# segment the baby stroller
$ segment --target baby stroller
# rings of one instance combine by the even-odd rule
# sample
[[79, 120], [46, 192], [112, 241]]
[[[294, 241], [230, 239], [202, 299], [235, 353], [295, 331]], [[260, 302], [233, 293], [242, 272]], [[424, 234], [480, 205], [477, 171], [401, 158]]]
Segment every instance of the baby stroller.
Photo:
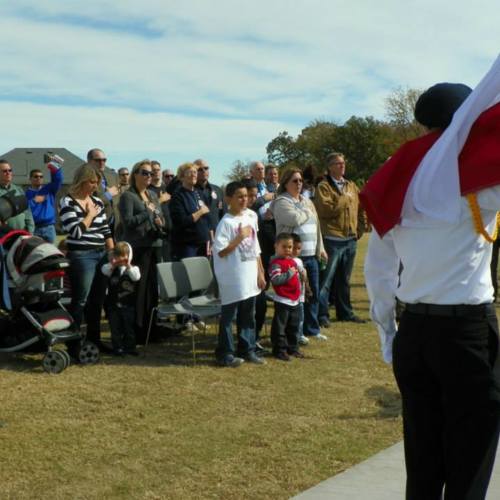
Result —
[[[69, 264], [60, 251], [53, 245], [24, 231], [14, 230], [0, 235], [0, 352], [15, 352], [36, 348], [46, 351], [42, 363], [44, 370], [49, 373], [61, 373], [70, 363], [71, 358], [68, 352], [82, 364], [89, 364], [97, 362], [99, 358], [99, 350], [94, 344], [86, 341], [84, 337], [74, 326], [72, 317], [60, 302], [63, 292], [63, 279]], [[54, 347], [62, 344], [67, 344], [68, 350]]]

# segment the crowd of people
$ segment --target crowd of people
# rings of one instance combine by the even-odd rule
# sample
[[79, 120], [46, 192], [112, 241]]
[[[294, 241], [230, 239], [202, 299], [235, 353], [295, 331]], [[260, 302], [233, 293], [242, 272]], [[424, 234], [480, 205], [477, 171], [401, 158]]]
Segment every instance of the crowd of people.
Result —
[[[87, 153], [87, 162], [77, 169], [67, 192], [60, 194], [64, 173], [63, 159], [56, 156], [46, 159], [51, 179], [45, 183], [42, 169], [31, 170], [26, 195], [29, 205], [26, 211], [6, 221], [8, 228], [26, 230], [52, 243], [56, 242], [56, 229], [58, 220], [65, 237], [59, 244], [70, 264], [71, 311], [77, 330], [86, 322], [86, 338], [109, 352], [109, 346], [101, 341], [101, 315], [105, 308], [112, 330], [112, 353], [137, 355], [136, 344], [144, 344], [151, 311], [159, 301], [156, 264], [196, 256], [205, 256], [213, 262], [222, 309], [216, 358], [221, 366], [239, 366], [244, 360], [263, 364], [261, 336], [270, 299], [274, 300], [274, 317], [271, 330], [272, 354], [281, 360], [303, 356], [297, 346], [309, 344], [310, 339], [327, 340], [321, 328], [330, 327], [328, 308], [334, 304], [339, 321], [363, 322], [351, 309], [349, 284], [357, 241], [365, 227], [363, 212], [359, 207], [357, 186], [344, 178], [345, 162], [342, 153], [333, 153], [328, 157], [324, 174], [305, 184], [302, 172], [299, 168], [288, 168], [280, 175], [276, 166], [256, 161], [251, 164], [249, 175], [226, 186], [225, 191], [210, 181], [210, 165], [202, 158], [180, 165], [175, 173], [153, 160], [141, 160], [131, 168], [109, 169], [104, 151], [95, 147]], [[0, 160], [0, 192], [23, 192], [22, 188], [12, 183], [12, 168], [6, 160]], [[235, 351], [232, 340], [232, 322], [236, 323], [238, 347]]]

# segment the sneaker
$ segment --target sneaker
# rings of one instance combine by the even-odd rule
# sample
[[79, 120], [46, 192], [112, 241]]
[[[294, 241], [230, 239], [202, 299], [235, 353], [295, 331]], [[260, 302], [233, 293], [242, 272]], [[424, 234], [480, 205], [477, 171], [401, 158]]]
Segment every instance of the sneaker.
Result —
[[306, 336], [302, 335], [301, 335], [298, 340], [298, 343], [301, 345], [307, 345], [309, 344], [309, 340]]
[[199, 330], [198, 328], [193, 321], [189, 320], [184, 325], [185, 329], [189, 332], [198, 332]]
[[320, 327], [327, 328], [329, 328], [331, 325], [331, 323], [329, 319], [327, 318], [323, 318], [325, 319], [320, 319], [319, 322]]
[[324, 341], [328, 340], [328, 337], [326, 335], [319, 333], [319, 334], [311, 336], [311, 338], [322, 341]]
[[247, 362], [260, 365], [265, 365], [266, 363], [266, 361], [260, 357], [259, 357], [254, 353], [250, 353], [245, 359]]
[[290, 356], [302, 359], [306, 358], [305, 357], [305, 356], [302, 352], [297, 350], [297, 351], [290, 352], [289, 355]]
[[205, 322], [201, 320], [198, 320], [194, 322], [195, 325], [198, 330], [201, 329], [203, 329], [202, 330], [206, 328], [206, 324]]
[[274, 355], [275, 358], [282, 361], [290, 361], [290, 357], [288, 353], [283, 351], [280, 351], [275, 354]]
[[218, 360], [217, 363], [219, 366], [226, 367], [230, 367], [234, 368], [238, 367], [244, 363], [244, 359], [230, 355], [226, 357], [222, 360]]
[[255, 350], [256, 354], [261, 355], [269, 353], [267, 352], [269, 351], [265, 349], [260, 342], [256, 342], [255, 346]]

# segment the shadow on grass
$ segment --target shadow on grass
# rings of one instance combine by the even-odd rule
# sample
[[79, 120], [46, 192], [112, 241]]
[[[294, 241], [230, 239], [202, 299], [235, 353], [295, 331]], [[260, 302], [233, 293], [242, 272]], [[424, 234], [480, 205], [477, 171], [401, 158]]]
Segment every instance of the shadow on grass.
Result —
[[399, 392], [387, 388], [383, 386], [372, 386], [365, 391], [365, 395], [370, 399], [375, 401], [379, 409], [376, 413], [350, 414], [342, 414], [337, 417], [339, 420], [362, 419], [370, 419], [374, 418], [381, 419], [391, 419], [398, 418], [402, 413], [401, 398]]
[[41, 357], [35, 354], [19, 352], [21, 353], [0, 353], [0, 369], [17, 372], [33, 372], [38, 371], [43, 374], [42, 361]]

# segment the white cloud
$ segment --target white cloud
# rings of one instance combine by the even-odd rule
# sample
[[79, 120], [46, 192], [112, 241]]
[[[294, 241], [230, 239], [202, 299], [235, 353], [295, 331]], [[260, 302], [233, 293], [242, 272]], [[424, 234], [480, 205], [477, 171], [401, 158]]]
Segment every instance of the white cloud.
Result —
[[15, 135], [33, 145], [41, 137], [53, 144], [54, 135], [30, 125], [39, 121], [31, 112], [45, 117], [52, 112], [61, 120], [77, 123], [76, 131], [61, 129], [56, 141], [67, 140], [78, 150], [97, 143], [121, 150], [149, 151], [169, 135], [164, 147], [195, 149], [190, 141], [196, 141], [197, 150], [217, 151], [238, 158], [256, 156], [283, 127], [294, 133], [317, 116], [340, 121], [352, 115], [383, 117], [383, 98], [398, 85], [424, 88], [438, 81], [463, 81], [474, 86], [497, 55], [500, 43], [495, 0], [480, 0], [473, 3], [423, 0], [415, 2], [356, 0], [239, 1], [169, 0], [97, 0], [77, 1], [20, 0], [0, 7], [1, 52], [3, 77], [0, 81], [0, 100], [6, 101], [2, 107], [23, 118], [10, 125], [14, 133], [0, 138], [5, 149], [18, 145]]

